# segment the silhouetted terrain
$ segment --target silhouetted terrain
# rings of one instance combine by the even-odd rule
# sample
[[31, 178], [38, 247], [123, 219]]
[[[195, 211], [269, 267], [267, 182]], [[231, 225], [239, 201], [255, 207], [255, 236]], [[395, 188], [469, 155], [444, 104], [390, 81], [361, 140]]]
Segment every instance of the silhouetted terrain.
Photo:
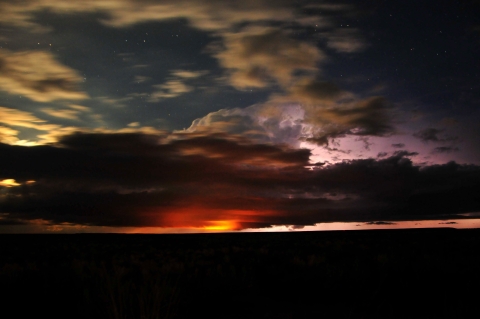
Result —
[[424, 229], [368, 231], [165, 235], [0, 235], [0, 280], [2, 317], [13, 310], [16, 318], [45, 315], [51, 318], [309, 318], [441, 318], [477, 317], [480, 280], [480, 230]]

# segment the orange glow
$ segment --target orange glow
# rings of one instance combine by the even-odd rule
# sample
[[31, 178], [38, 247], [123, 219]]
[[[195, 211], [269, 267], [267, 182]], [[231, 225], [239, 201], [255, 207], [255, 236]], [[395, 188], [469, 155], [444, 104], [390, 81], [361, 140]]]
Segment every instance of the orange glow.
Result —
[[203, 227], [205, 230], [210, 231], [226, 231], [238, 229], [238, 224], [234, 221], [222, 220], [220, 221], [209, 221], [207, 222], [209, 225]]
[[[6, 187], [10, 188], [11, 187], [19, 186], [22, 184], [15, 181], [17, 180], [13, 179], [3, 179], [5, 180], [0, 180], [0, 187]], [[36, 182], [34, 180], [30, 180], [28, 181], [27, 181], [23, 184], [30, 185]]]
[[161, 217], [156, 223], [158, 227], [185, 229], [192, 229], [202, 231], [228, 231], [239, 230], [245, 227], [246, 224], [257, 222], [266, 216], [275, 214], [272, 211], [224, 209], [200, 207], [196, 206], [197, 207], [185, 207], [161, 213]]
[[21, 185], [14, 180], [16, 179], [5, 179], [0, 181], [0, 186], [7, 187], [11, 187], [17, 186]]

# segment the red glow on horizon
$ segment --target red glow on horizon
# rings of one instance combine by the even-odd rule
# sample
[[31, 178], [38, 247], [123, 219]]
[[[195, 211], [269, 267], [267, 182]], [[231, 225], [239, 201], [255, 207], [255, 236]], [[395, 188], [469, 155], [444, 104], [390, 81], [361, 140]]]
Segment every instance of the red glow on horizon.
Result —
[[186, 229], [210, 231], [233, 231], [247, 228], [249, 224], [257, 222], [266, 216], [276, 214], [272, 211], [247, 210], [235, 209], [226, 209], [210, 208], [198, 206], [183, 207], [162, 213], [162, 217], [157, 223], [157, 227]]

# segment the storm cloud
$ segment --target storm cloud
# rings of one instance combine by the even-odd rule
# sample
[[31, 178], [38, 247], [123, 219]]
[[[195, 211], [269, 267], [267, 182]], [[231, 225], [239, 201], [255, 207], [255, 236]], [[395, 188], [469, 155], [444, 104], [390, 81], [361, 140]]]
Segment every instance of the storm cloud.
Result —
[[314, 166], [309, 165], [310, 150], [254, 143], [247, 139], [229, 135], [192, 133], [155, 135], [135, 133], [115, 134], [76, 134], [64, 136], [56, 145], [24, 147], [1, 144], [0, 177], [16, 181], [9, 187], [0, 187], [0, 213], [6, 214], [3, 223], [43, 220], [53, 223], [110, 226], [202, 227], [221, 221], [229, 221], [233, 229], [264, 227], [275, 225], [307, 225], [328, 221], [350, 221], [420, 219], [430, 215], [452, 215], [480, 209], [480, 167], [453, 163], [417, 167], [402, 152], [390, 157], [352, 160], [330, 165]]

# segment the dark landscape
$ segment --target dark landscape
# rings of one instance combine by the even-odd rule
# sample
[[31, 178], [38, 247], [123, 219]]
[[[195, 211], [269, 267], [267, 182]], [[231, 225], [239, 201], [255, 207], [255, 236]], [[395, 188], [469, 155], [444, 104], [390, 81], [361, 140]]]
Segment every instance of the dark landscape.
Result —
[[84, 234], [62, 235], [45, 234], [37, 235], [0, 235], [0, 276], [3, 313], [15, 314], [12, 318], [22, 318], [46, 316], [50, 318], [335, 318], [459, 318], [476, 317], [478, 306], [480, 230], [445, 229], [438, 229], [265, 233], [234, 233], [166, 235]]

